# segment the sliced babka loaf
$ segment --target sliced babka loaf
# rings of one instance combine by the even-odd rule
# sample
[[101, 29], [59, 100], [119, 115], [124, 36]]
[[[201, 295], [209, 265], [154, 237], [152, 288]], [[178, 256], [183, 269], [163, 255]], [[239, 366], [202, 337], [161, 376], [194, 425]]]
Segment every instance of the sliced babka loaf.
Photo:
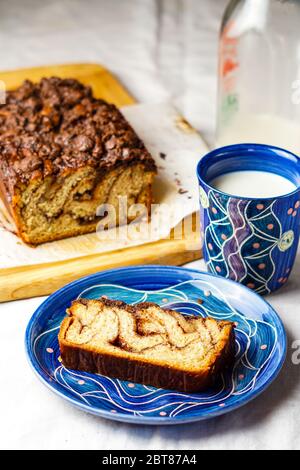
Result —
[[130, 215], [128, 209], [134, 204], [143, 204], [146, 213], [151, 213], [152, 191], [152, 182], [156, 173], [156, 164], [141, 140], [119, 110], [113, 105], [95, 97], [91, 89], [75, 79], [44, 78], [38, 83], [26, 81], [16, 90], [8, 91], [5, 104], [0, 105], [0, 197], [4, 206], [4, 218], [14, 222], [14, 231], [27, 243], [35, 245], [68, 237], [95, 232], [108, 204], [116, 213], [116, 223], [121, 225], [138, 217]]
[[234, 324], [231, 322], [193, 316], [184, 316], [176, 311], [163, 309], [153, 303], [141, 303], [133, 306], [117, 301], [102, 298], [98, 300], [82, 299], [74, 301], [67, 311], [68, 315], [63, 321], [59, 333], [59, 341], [62, 361], [65, 367], [155, 386], [188, 392], [197, 391], [212, 385], [217, 375], [225, 368], [230, 365], [234, 356]]

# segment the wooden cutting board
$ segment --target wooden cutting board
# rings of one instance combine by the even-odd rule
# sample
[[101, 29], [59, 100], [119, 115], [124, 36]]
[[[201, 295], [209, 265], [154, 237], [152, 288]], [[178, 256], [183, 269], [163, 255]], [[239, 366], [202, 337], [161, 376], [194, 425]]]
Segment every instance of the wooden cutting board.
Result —
[[[187, 224], [191, 229], [186, 230], [182, 239], [176, 239], [172, 231], [170, 238], [154, 242], [106, 253], [95, 254], [62, 261], [0, 269], [0, 302], [32, 297], [50, 294], [67, 283], [80, 277], [103, 270], [123, 266], [145, 264], [161, 264], [180, 265], [201, 258], [199, 235], [199, 227], [197, 227], [197, 217], [193, 214], [193, 224]], [[36, 82], [43, 77], [56, 76], [64, 78], [70, 77], [78, 79], [83, 83], [91, 86], [96, 97], [101, 98], [113, 103], [119, 107], [136, 103], [134, 99], [113, 75], [103, 67], [97, 64], [69, 64], [65, 65], [46, 66], [5, 72], [0, 72], [0, 78], [5, 84], [7, 89], [17, 88], [26, 78]]]

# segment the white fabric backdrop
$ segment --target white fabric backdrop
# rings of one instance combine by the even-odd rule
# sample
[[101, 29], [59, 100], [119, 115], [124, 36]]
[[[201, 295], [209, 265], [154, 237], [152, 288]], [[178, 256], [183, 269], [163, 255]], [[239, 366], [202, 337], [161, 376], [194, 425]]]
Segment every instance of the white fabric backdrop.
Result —
[[171, 98], [195, 127], [211, 134], [214, 125], [217, 55], [217, 35], [220, 21], [226, 0], [48, 0], [44, 2], [37, 0], [12, 0], [0, 3], [0, 66], [1, 70], [27, 66], [82, 61], [103, 63], [119, 76], [127, 87], [140, 102], [155, 102]]
[[[171, 98], [190, 121], [211, 140], [214, 126], [217, 55], [217, 33], [225, 0], [48, 0], [44, 2], [36, 0], [0, 1], [0, 69], [65, 62], [90, 61], [103, 63], [119, 76], [128, 88], [141, 102], [152, 102]], [[0, 446], [4, 448], [77, 449], [189, 449], [300, 449], [300, 407], [300, 366], [291, 364], [292, 342], [300, 337], [300, 260], [298, 260], [289, 282], [281, 291], [267, 298], [281, 315], [287, 329], [289, 342], [288, 358], [280, 377], [264, 394], [245, 407], [232, 413], [210, 421], [177, 427], [142, 427], [112, 422], [94, 417], [75, 409], [48, 391], [35, 377], [26, 362], [23, 343], [25, 327], [32, 313], [43, 299], [33, 299], [1, 305], [0, 353], [1, 363], [1, 417]], [[203, 261], [194, 263], [194, 267], [204, 268]]]

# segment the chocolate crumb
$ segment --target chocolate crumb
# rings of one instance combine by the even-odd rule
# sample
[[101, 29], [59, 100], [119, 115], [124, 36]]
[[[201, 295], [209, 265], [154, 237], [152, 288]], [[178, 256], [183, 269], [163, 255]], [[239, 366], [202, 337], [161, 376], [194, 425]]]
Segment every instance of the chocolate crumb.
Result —
[[18, 89], [8, 91], [6, 95], [6, 103], [0, 105], [0, 122], [1, 126], [0, 139], [0, 170], [8, 181], [7, 185], [11, 189], [16, 182], [26, 183], [32, 179], [59, 175], [71, 169], [75, 170], [89, 165], [101, 172], [118, 164], [125, 164], [130, 165], [138, 161], [142, 162], [147, 170], [155, 171], [156, 167], [152, 157], [125, 118], [115, 106], [93, 96], [90, 88], [73, 79], [63, 79], [55, 77], [41, 79], [39, 83], [33, 83], [27, 80]]
[[200, 298], [198, 298], [197, 301], [197, 303], [201, 305], [202, 303], [203, 305], [203, 300]]
[[182, 189], [184, 188], [179, 188], [178, 193], [180, 194], [184, 194], [188, 192], [189, 191]]
[[161, 157], [164, 161], [166, 159], [167, 155], [165, 153], [161, 152], [159, 153], [160, 159]]

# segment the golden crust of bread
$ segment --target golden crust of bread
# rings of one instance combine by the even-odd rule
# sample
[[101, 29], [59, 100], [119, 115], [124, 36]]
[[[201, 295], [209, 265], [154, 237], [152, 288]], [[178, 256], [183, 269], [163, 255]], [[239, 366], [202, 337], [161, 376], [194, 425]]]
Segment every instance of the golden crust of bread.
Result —
[[194, 392], [202, 390], [212, 385], [223, 370], [231, 365], [234, 357], [234, 323], [226, 321], [217, 321], [211, 318], [188, 317], [171, 310], [164, 310], [154, 303], [143, 303], [132, 306], [121, 302], [102, 298], [98, 300], [82, 299], [75, 301], [67, 312], [68, 316], [63, 320], [58, 337], [62, 361], [65, 367], [100, 374], [153, 386], [187, 392]]

